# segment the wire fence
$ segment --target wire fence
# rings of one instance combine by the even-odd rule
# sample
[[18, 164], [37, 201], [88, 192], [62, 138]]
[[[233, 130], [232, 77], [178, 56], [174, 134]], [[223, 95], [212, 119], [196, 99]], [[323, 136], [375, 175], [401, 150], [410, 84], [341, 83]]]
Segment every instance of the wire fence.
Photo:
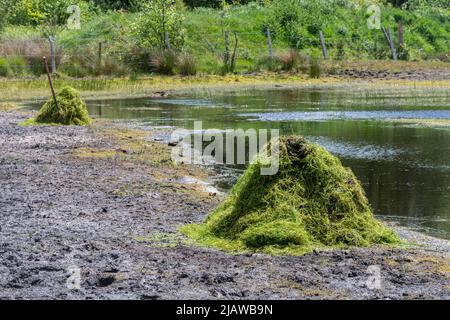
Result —
[[[113, 61], [127, 65], [131, 65], [135, 68], [147, 69], [151, 63], [149, 54], [156, 49], [152, 47], [147, 48], [137, 45], [127, 39], [120, 38], [112, 40], [95, 36], [89, 37], [83, 36], [69, 44], [65, 41], [57, 41], [55, 55], [51, 57], [51, 44], [47, 39], [37, 38], [26, 41], [22, 40], [10, 40], [0, 45], [0, 76], [5, 76], [9, 73], [18, 76], [29, 73], [38, 74], [43, 73], [42, 57], [46, 56], [55, 61], [57, 68], [63, 70], [72, 67], [88, 67], [92, 69], [105, 63], [113, 64]], [[197, 60], [209, 60], [209, 64], [219, 65], [226, 63], [227, 55], [234, 55], [236, 66], [255, 64], [259, 59], [272, 58], [280, 52], [288, 50], [290, 44], [274, 31], [240, 31], [231, 29], [216, 33], [210, 33], [199, 31], [186, 37], [190, 39], [182, 50], [193, 55]], [[328, 38], [320, 32], [316, 38], [307, 38], [308, 46], [312, 47], [326, 59], [343, 53], [334, 39]], [[341, 47], [351, 45], [352, 39], [341, 38]], [[290, 43], [297, 41], [305, 41], [304, 37], [294, 36], [289, 38]], [[166, 48], [172, 48], [170, 36], [166, 35]], [[375, 40], [372, 47], [382, 46], [388, 48], [387, 43], [379, 43]]]

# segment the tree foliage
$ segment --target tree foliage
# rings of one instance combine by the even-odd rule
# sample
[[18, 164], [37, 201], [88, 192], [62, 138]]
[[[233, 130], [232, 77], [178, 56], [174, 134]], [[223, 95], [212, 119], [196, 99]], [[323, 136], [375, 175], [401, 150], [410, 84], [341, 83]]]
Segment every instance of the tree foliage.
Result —
[[179, 0], [154, 0], [145, 4], [144, 8], [140, 15], [138, 21], [134, 24], [133, 28], [139, 44], [144, 47], [154, 47], [165, 48], [165, 34], [167, 31], [172, 46], [178, 48], [184, 44], [185, 31], [183, 27], [184, 15], [184, 9], [183, 2]]

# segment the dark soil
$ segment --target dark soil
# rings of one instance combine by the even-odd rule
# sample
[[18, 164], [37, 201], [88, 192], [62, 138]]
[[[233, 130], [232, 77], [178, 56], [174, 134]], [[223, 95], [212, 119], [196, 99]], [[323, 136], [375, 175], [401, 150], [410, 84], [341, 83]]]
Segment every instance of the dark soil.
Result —
[[380, 70], [364, 70], [353, 68], [342, 69], [334, 73], [339, 76], [348, 77], [356, 79], [373, 79], [396, 80], [425, 81], [427, 80], [429, 81], [446, 80], [450, 79], [450, 70], [446, 69], [437, 70], [433, 69], [427, 70], [408, 70], [402, 71]]
[[[105, 157], [82, 158], [73, 155], [74, 149], [114, 147], [114, 142], [95, 134], [96, 127], [106, 125], [97, 123], [92, 127], [24, 127], [16, 125], [30, 115], [0, 112], [0, 298], [1, 299], [215, 299], [219, 298], [254, 299], [352, 298], [359, 299], [450, 299], [449, 274], [449, 242], [426, 237], [400, 228], [401, 237], [418, 241], [421, 246], [405, 249], [391, 249], [381, 248], [338, 250], [311, 253], [300, 257], [272, 256], [257, 254], [232, 255], [212, 249], [201, 248], [191, 244], [178, 233], [177, 229], [185, 223], [201, 222], [218, 202], [218, 198], [186, 192], [172, 179], [161, 180], [156, 178], [161, 166], [119, 161]], [[371, 289], [365, 284], [369, 277], [368, 268], [372, 264], [381, 268], [381, 289]], [[67, 285], [71, 267], [75, 266], [81, 269], [81, 289], [69, 289]]]

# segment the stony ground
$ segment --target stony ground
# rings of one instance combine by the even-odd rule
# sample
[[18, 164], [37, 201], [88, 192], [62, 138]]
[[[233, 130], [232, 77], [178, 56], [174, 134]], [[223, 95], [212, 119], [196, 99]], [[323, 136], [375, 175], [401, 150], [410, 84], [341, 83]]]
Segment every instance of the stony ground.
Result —
[[[402, 249], [373, 248], [318, 252], [299, 257], [275, 257], [257, 254], [232, 255], [215, 250], [197, 247], [178, 234], [177, 229], [185, 223], [202, 221], [218, 201], [218, 197], [178, 183], [177, 176], [194, 172], [167, 167], [160, 158], [154, 161], [143, 161], [146, 148], [156, 153], [161, 152], [151, 140], [151, 133], [140, 142], [149, 145], [136, 153], [136, 141], [129, 150], [123, 143], [124, 139], [134, 140], [133, 136], [117, 139], [103, 133], [119, 125], [98, 122], [91, 128], [69, 127], [23, 127], [16, 125], [28, 115], [12, 112], [0, 112], [0, 299], [215, 299], [220, 298], [243, 299], [320, 299], [337, 298], [376, 299], [450, 299], [449, 262], [450, 245], [448, 241], [434, 239], [399, 228], [402, 237], [418, 242], [421, 246]], [[375, 269], [369, 266], [379, 266], [381, 273], [381, 287], [377, 290], [367, 284]], [[72, 280], [76, 278], [76, 270], [80, 270], [81, 287], [74, 289]]]

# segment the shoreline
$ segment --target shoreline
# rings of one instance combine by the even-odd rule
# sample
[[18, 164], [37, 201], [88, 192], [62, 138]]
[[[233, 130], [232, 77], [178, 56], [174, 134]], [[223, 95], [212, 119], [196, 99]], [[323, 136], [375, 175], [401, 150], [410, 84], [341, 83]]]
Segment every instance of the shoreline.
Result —
[[[18, 123], [29, 117], [31, 113], [0, 111], [1, 164], [0, 169], [4, 191], [0, 196], [3, 241], [0, 250], [0, 299], [290, 299], [450, 299], [450, 241], [434, 238], [400, 227], [394, 227], [403, 239], [418, 243], [400, 248], [385, 247], [332, 249], [299, 256], [271, 256], [255, 253], [233, 255], [213, 249], [200, 247], [191, 243], [178, 232], [179, 227], [187, 223], [200, 223], [220, 201], [218, 194], [204, 192], [198, 185], [182, 183], [183, 176], [206, 179], [208, 174], [200, 168], [170, 165], [170, 148], [159, 141], [160, 129], [138, 130], [130, 124], [97, 120], [89, 127], [19, 127]], [[382, 286], [374, 291], [366, 285], [369, 266], [380, 266]], [[66, 285], [70, 265], [81, 269], [81, 289], [69, 290]]]
[[[178, 76], [144, 75], [134, 79], [130, 77], [117, 77], [77, 78], [57, 77], [53, 80], [57, 90], [65, 85], [72, 86], [80, 92], [83, 99], [92, 100], [130, 98], [164, 98], [188, 94], [197, 94], [219, 91], [223, 92], [251, 90], [312, 88], [342, 89], [361, 90], [365, 89], [394, 90], [400, 89], [445, 90], [450, 86], [450, 63], [443, 63], [441, 69], [425, 64], [418, 70], [411, 69], [410, 65], [406, 64], [404, 69], [388, 72], [380, 67], [384, 65], [380, 62], [360, 66], [355, 62], [356, 66], [350, 65], [351, 67], [337, 74], [326, 74], [318, 79], [311, 79], [307, 75], [299, 73], [286, 73], [259, 72], [247, 74], [232, 74], [221, 76], [216, 75]], [[38, 78], [20, 79], [0, 79], [0, 102], [15, 102], [21, 104], [35, 100], [47, 99], [49, 95], [48, 81], [43, 77]], [[392, 66], [402, 67], [402, 63], [397, 63]]]

